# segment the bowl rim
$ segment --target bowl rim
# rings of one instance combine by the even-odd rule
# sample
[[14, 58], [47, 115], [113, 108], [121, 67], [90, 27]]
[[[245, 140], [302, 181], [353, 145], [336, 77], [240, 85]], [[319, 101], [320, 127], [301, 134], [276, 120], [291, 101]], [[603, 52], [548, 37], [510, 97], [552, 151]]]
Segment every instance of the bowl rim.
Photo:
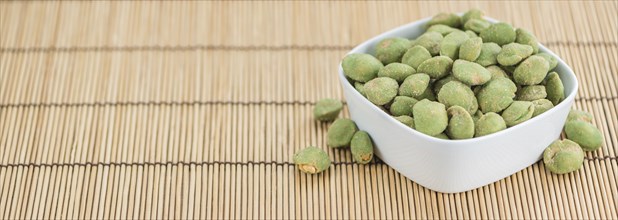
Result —
[[[362, 103], [366, 105], [370, 105], [374, 111], [379, 111], [382, 116], [384, 116], [401, 128], [405, 129], [409, 132], [423, 138], [429, 138], [429, 140], [439, 143], [450, 143], [465, 144], [479, 142], [501, 135], [508, 133], [511, 128], [524, 126], [539, 120], [543, 120], [547, 116], [552, 114], [559, 110], [559, 106], [567, 105], [572, 102], [577, 94], [579, 86], [578, 80], [571, 67], [557, 55], [542, 44], [538, 43], [539, 47], [539, 51], [547, 53], [558, 60], [558, 66], [563, 65], [565, 68], [565, 73], [573, 77], [573, 83], [571, 92], [557, 105], [535, 117], [534, 117], [514, 126], [505, 129], [485, 136], [462, 139], [450, 140], [452, 139], [443, 139], [428, 135], [406, 126], [368, 100], [357, 91], [345, 76], [342, 66], [342, 62], [340, 60], [338, 70], [339, 80], [343, 82], [344, 88], [354, 90], [353, 94], [361, 97]], [[346, 55], [357, 53], [366, 53], [361, 51], [361, 48], [368, 47], [380, 40], [391, 37], [394, 33], [413, 28], [419, 25], [423, 25], [429, 21], [432, 17], [426, 17], [407, 24], [402, 25], [382, 33], [363, 42], [355, 47], [345, 54]], [[497, 23], [502, 22], [490, 17], [484, 16], [484, 19], [488, 20], [491, 23]], [[461, 16], [464, 13], [455, 13]]]

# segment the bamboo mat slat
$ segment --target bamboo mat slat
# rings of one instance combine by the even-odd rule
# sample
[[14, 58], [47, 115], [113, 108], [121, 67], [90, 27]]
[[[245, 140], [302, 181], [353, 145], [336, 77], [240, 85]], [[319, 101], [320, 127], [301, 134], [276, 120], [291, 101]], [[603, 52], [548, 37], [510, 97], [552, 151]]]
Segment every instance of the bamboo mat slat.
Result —
[[[1, 1], [0, 6], [0, 219], [181, 218], [248, 219], [498, 219], [618, 219], [618, 16], [618, 3], [614, 1], [367, 1], [164, 1], [160, 2], [142, 1]], [[367, 39], [392, 28], [443, 11], [465, 11], [471, 8], [483, 9], [490, 16], [530, 30], [547, 46], [563, 58], [574, 70], [581, 84], [573, 107], [591, 112], [605, 139], [604, 149], [588, 153], [581, 171], [565, 175], [553, 175], [539, 162], [498, 182], [467, 192], [455, 194], [436, 193], [409, 180], [378, 160], [367, 165], [354, 164], [348, 151], [327, 149], [325, 137], [328, 124], [312, 121], [311, 112], [314, 102], [325, 97], [344, 99], [335, 76], [338, 63], [348, 50]], [[334, 163], [324, 174], [311, 176], [298, 172], [292, 162], [292, 153], [308, 145], [319, 146], [327, 150]], [[348, 117], [346, 107], [342, 116]]]

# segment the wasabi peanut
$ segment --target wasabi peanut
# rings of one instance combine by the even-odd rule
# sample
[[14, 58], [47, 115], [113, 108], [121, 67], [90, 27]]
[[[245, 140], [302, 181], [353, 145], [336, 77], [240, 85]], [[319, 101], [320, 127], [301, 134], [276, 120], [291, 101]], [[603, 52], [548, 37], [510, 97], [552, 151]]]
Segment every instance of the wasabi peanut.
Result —
[[443, 39], [443, 35], [437, 32], [427, 32], [422, 35], [418, 37], [414, 43], [411, 45], [414, 46], [418, 45], [425, 48], [429, 51], [432, 56], [439, 54], [440, 50], [440, 45]]
[[483, 42], [493, 42], [501, 46], [507, 44], [514, 42], [516, 39], [516, 33], [512, 26], [506, 23], [501, 22], [499, 23], [493, 24], [488, 27], [480, 32], [480, 36], [483, 40]]
[[440, 13], [436, 15], [426, 24], [430, 26], [437, 24], [441, 24], [456, 28], [460, 26], [461, 26], [461, 19], [458, 15], [451, 13]]
[[456, 81], [455, 77], [451, 75], [448, 76], [434, 82], [433, 86], [433, 90], [435, 94], [439, 94], [440, 91], [443, 86], [449, 82], [454, 81]]
[[414, 129], [415, 127], [414, 123], [414, 119], [410, 116], [406, 115], [404, 115], [400, 116], [394, 117], [396, 120], [409, 127]]
[[305, 173], [312, 174], [316, 174], [328, 169], [331, 163], [327, 153], [321, 149], [316, 147], [310, 146], [299, 151], [294, 154], [293, 160], [299, 170]]
[[478, 57], [474, 62], [475, 62], [485, 67], [497, 64], [497, 56], [501, 51], [502, 49], [498, 44], [489, 42], [491, 43], [484, 43], [482, 44], [480, 53]]
[[540, 99], [543, 99], [547, 97], [545, 86], [541, 85], [533, 85], [529, 86], [526, 86], [520, 89], [517, 94], [517, 100], [524, 101], [532, 101]]
[[504, 110], [501, 116], [506, 121], [506, 125], [510, 127], [521, 123], [531, 118], [534, 112], [534, 106], [532, 102], [524, 101], [514, 101], [508, 108]]
[[490, 112], [499, 112], [507, 108], [513, 101], [517, 87], [510, 79], [506, 78], [497, 78], [490, 81], [482, 87], [477, 96], [478, 101], [480, 109], [485, 113]]
[[546, 148], [543, 154], [543, 161], [545, 165], [552, 173], [561, 174], [569, 173], [580, 169], [583, 163], [584, 159], [584, 153], [578, 144], [572, 141], [568, 140], [564, 140], [562, 141], [558, 140], [553, 142], [550, 146]]
[[532, 117], [534, 117], [541, 114], [554, 107], [554, 106], [551, 101], [550, 101], [546, 99], [540, 99], [532, 101], [532, 103], [534, 106], [534, 111]]
[[482, 19], [477, 18], [473, 18], [469, 20], [464, 24], [464, 29], [472, 31], [476, 33], [480, 33], [484, 30], [491, 26], [491, 23], [488, 22]]
[[364, 90], [364, 84], [359, 82], [355, 82], [354, 85], [354, 87], [361, 95], [366, 97], [366, 94]]
[[453, 70], [453, 76], [458, 80], [466, 84], [471, 86], [476, 85], [482, 85], [488, 82], [491, 78], [491, 73], [486, 69], [482, 66], [476, 63], [463, 60], [456, 60], [453, 65], [452, 72]]
[[420, 101], [414, 105], [413, 110], [414, 125], [416, 129], [420, 132], [424, 133], [431, 136], [436, 135], [443, 132], [446, 128], [448, 124], [448, 118], [446, 110], [444, 104], [437, 102], [430, 101], [425, 99]]
[[433, 87], [430, 83], [426, 90], [420, 95], [418, 96], [411, 96], [414, 98], [418, 100], [428, 99], [428, 100], [432, 101], [436, 101], [436, 98], [434, 93], [431, 87]]
[[527, 45], [533, 48], [533, 54], [537, 54], [539, 50], [538, 44], [537, 40], [535, 36], [529, 32], [523, 29], [517, 27], [516, 32], [516, 38], [515, 42], [521, 44]]
[[411, 97], [403, 96], [398, 96], [396, 97], [395, 97], [393, 102], [390, 107], [390, 111], [393, 116], [399, 116], [406, 115], [411, 116], [413, 107], [413, 106], [419, 101]]
[[426, 60], [419, 65], [417, 72], [420, 73], [424, 73], [428, 75], [433, 79], [438, 79], [443, 77], [447, 75], [451, 72], [453, 65], [453, 61], [450, 57], [446, 56], [437, 56]]
[[399, 83], [403, 82], [407, 77], [415, 73], [416, 73], [415, 69], [408, 65], [400, 63], [391, 63], [379, 69], [377, 76], [380, 77], [388, 77], [394, 79]]
[[439, 134], [433, 136], [433, 137], [446, 140], [450, 140], [450, 139], [445, 133], [441, 133]]
[[468, 36], [470, 38], [475, 38], [479, 36], [474, 32], [469, 30], [468, 30], [465, 31], [465, 32]]
[[328, 130], [327, 135], [327, 145], [333, 148], [336, 148], [349, 146], [351, 140], [354, 134], [358, 129], [354, 121], [347, 119], [341, 118], [336, 120], [335, 120]]
[[572, 121], [581, 121], [589, 123], [592, 123], [593, 119], [593, 116], [589, 113], [584, 111], [573, 109], [571, 109], [569, 113], [567, 118], [567, 122]]
[[474, 122], [467, 110], [459, 106], [453, 106], [447, 109], [447, 113], [449, 117], [449, 122], [447, 127], [446, 132], [449, 137], [453, 139], [464, 139], [473, 138], [475, 131], [475, 127]]
[[429, 85], [430, 77], [426, 74], [421, 73], [419, 74], [414, 74], [406, 78], [403, 82], [399, 88], [399, 95], [405, 96], [416, 97], [420, 96], [427, 89]]
[[443, 86], [438, 94], [438, 101], [444, 104], [448, 109], [452, 106], [460, 106], [464, 108], [467, 112], [471, 114], [476, 112], [478, 108], [478, 103], [476, 98], [470, 87], [458, 81], [452, 81], [447, 83]]
[[533, 54], [533, 49], [531, 46], [522, 44], [514, 43], [510, 43], [503, 46], [501, 51], [497, 56], [497, 61], [500, 65], [507, 66], [512, 66], [517, 64], [526, 58]]
[[468, 22], [469, 20], [474, 19], [482, 19], [484, 15], [484, 12], [478, 9], [470, 9], [470, 10], [463, 14], [461, 18], [462, 24], [464, 24]]
[[542, 52], [535, 55], [543, 57], [547, 61], [549, 65], [549, 69], [550, 71], [554, 69], [557, 65], [558, 64], [558, 60], [556, 58], [549, 54], [544, 52]]
[[332, 121], [336, 119], [340, 112], [343, 106], [343, 105], [340, 100], [332, 99], [322, 99], [316, 103], [313, 110], [314, 118], [319, 121]]
[[394, 79], [386, 77], [378, 77], [364, 84], [364, 91], [368, 100], [377, 105], [383, 105], [388, 103], [397, 95], [398, 91], [398, 83]]
[[481, 112], [483, 111], [477, 110], [476, 113], [472, 114], [471, 116], [475, 125], [476, 125], [478, 121], [484, 114]]
[[593, 151], [598, 149], [602, 146], [603, 142], [603, 137], [601, 133], [598, 128], [591, 124], [583, 121], [574, 120], [566, 123], [564, 128], [567, 138], [577, 143], [581, 146], [583, 150], [588, 151]]
[[351, 141], [351, 151], [354, 161], [361, 164], [365, 164], [371, 161], [373, 157], [373, 143], [368, 133], [364, 131], [357, 131], [354, 135]]
[[342, 67], [345, 75], [353, 80], [360, 82], [367, 82], [372, 79], [376, 77], [379, 70], [383, 65], [379, 60], [372, 56], [367, 54], [349, 54], [343, 59], [342, 63]]
[[548, 100], [552, 101], [553, 104], [556, 105], [561, 102], [565, 98], [564, 87], [560, 78], [556, 72], [552, 72], [548, 74], [548, 75], [545, 82], [545, 86]]
[[465, 32], [459, 31], [455, 31], [445, 36], [441, 43], [440, 48], [440, 55], [443, 56], [447, 56], [452, 59], [454, 60], [458, 59], [459, 55], [459, 49], [462, 43], [463, 44], [467, 39], [468, 41], [469, 37]]
[[491, 112], [488, 113], [483, 115], [478, 119], [478, 120], [475, 125], [475, 137], [479, 137], [487, 135], [506, 129], [506, 123], [503, 118], [499, 115], [495, 113]]
[[430, 26], [427, 30], [427, 32], [437, 32], [444, 36], [445, 36], [455, 31], [459, 31], [460, 30], [443, 24], [437, 24]]
[[426, 60], [432, 58], [432, 56], [428, 50], [425, 47], [418, 45], [411, 48], [403, 55], [402, 59], [402, 63], [410, 66], [413, 68], [418, 69], [421, 63], [422, 63]]
[[478, 37], [472, 37], [467, 40], [461, 44], [459, 51], [459, 58], [464, 60], [471, 61], [471, 62], [476, 60], [479, 56], [480, 55], [483, 43], [482, 44], [482, 39]]
[[523, 85], [533, 85], [541, 83], [546, 76], [549, 69], [549, 65], [547, 61], [542, 57], [535, 55], [529, 57], [523, 61], [516, 67], [513, 73], [513, 77], [516, 83]]
[[495, 66], [489, 66], [485, 68], [490, 72], [491, 76], [492, 79], [499, 78], [497, 77], [505, 78], [509, 79], [510, 77], [506, 72], [499, 67], [494, 65]]
[[399, 62], [404, 54], [410, 46], [411, 44], [409, 40], [404, 38], [397, 37], [395, 38], [388, 38], [380, 41], [376, 47], [376, 58], [386, 65], [395, 62]]

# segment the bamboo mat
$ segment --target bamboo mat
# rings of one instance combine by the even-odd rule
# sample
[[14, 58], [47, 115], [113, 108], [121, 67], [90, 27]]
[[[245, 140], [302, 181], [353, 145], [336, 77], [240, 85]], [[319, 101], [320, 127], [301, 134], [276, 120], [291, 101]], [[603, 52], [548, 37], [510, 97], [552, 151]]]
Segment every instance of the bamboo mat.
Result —
[[[442, 2], [279, 1], [88, 2], [2, 1], [0, 7], [0, 219], [95, 218], [117, 218], [312, 219], [498, 219], [617, 219], [618, 193], [618, 122], [618, 3], [614, 1], [516, 1]], [[360, 42], [387, 30], [442, 11], [464, 11], [473, 7], [486, 11], [487, 15], [530, 30], [546, 45], [573, 67], [580, 81], [580, 89], [574, 107], [592, 112], [605, 138], [604, 149], [588, 153], [583, 168], [577, 172], [561, 176], [548, 173], [541, 161], [501, 181], [472, 191], [456, 194], [436, 193], [414, 183], [379, 161], [366, 165], [355, 165], [348, 151], [327, 149], [325, 142], [327, 125], [312, 120], [311, 109], [315, 101], [325, 97], [344, 99], [336, 77], [338, 63], [345, 53]], [[308, 145], [326, 148], [334, 163], [324, 174], [312, 176], [299, 173], [291, 162], [293, 152]]]

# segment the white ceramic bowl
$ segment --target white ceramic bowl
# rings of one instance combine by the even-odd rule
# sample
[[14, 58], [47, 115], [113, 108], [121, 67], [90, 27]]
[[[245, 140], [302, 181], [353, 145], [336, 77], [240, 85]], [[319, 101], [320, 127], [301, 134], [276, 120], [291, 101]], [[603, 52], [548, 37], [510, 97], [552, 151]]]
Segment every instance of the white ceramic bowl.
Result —
[[[518, 125], [493, 134], [477, 138], [462, 140], [443, 140], [423, 134], [402, 124], [370, 102], [353, 88], [344, 76], [343, 69], [339, 65], [339, 77], [348, 105], [351, 117], [357, 124], [359, 129], [367, 131], [371, 136], [375, 144], [376, 155], [393, 168], [410, 179], [423, 186], [438, 192], [451, 193], [467, 191], [495, 182], [527, 167], [540, 159], [544, 150], [548, 145], [559, 137], [578, 88], [578, 82], [571, 68], [559, 58], [559, 62], [555, 70], [559, 75], [565, 87], [566, 99], [550, 110]], [[427, 18], [396, 28], [364, 42], [348, 53], [365, 53], [374, 54], [374, 47], [382, 39], [392, 37], [416, 38], [425, 31], [423, 25], [431, 18]], [[541, 45], [540, 51], [546, 52], [556, 57], [559, 57]], [[493, 19], [487, 18], [490, 22], [498, 22]]]

